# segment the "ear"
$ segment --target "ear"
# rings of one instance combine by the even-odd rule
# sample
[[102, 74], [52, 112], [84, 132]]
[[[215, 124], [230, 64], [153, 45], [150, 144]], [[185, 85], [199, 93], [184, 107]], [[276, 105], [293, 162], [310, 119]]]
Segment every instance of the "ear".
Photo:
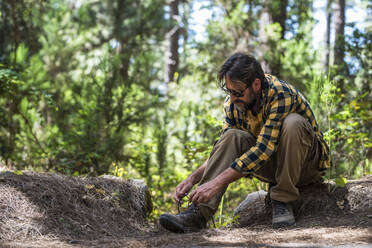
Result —
[[261, 88], [261, 83], [260, 79], [256, 78], [253, 82], [252, 85], [252, 89], [253, 87], [254, 92], [258, 92]]

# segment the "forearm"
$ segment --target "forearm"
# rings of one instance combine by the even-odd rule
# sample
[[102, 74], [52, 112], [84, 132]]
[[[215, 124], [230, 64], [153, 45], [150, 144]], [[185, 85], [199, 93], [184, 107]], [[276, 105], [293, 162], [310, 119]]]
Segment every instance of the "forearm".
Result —
[[200, 167], [191, 174], [188, 178], [192, 183], [194, 185], [198, 183], [199, 183], [202, 178], [204, 172], [208, 162], [208, 158]]
[[219, 175], [214, 179], [211, 182], [217, 186], [219, 188], [226, 186], [227, 186], [231, 183], [245, 176], [243, 174], [232, 168], [227, 168], [226, 170]]
[[189, 200], [195, 204], [198, 204], [207, 202], [215, 195], [225, 186], [228, 186], [231, 182], [235, 181], [244, 176], [244, 175], [237, 171], [231, 168], [228, 168], [218, 176], [212, 180], [203, 184], [198, 186], [195, 190], [191, 192], [189, 196]]

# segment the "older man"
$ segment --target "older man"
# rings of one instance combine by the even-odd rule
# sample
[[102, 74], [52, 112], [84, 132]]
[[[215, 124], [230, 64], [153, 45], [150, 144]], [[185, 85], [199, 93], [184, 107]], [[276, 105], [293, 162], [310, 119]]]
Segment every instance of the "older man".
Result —
[[223, 132], [220, 139], [215, 145], [207, 161], [176, 187], [174, 198], [178, 203], [198, 183], [198, 187], [189, 194], [189, 200], [193, 203], [187, 210], [177, 215], [167, 214], [160, 215], [160, 222], [163, 227], [174, 232], [182, 232], [197, 231], [206, 227], [207, 221], [211, 219], [217, 210], [221, 198], [229, 184], [245, 176], [254, 177], [271, 184], [270, 191], [270, 196], [273, 209], [272, 222], [274, 227], [288, 226], [296, 224], [291, 203], [299, 197], [299, 187], [319, 180], [324, 170], [330, 167], [329, 149], [323, 138], [309, 104], [302, 94], [290, 84], [280, 80], [272, 75], [264, 74], [260, 65], [253, 56], [242, 53], [236, 53], [226, 60], [220, 69], [218, 76], [221, 88], [228, 94], [224, 103], [224, 109], [225, 115]]

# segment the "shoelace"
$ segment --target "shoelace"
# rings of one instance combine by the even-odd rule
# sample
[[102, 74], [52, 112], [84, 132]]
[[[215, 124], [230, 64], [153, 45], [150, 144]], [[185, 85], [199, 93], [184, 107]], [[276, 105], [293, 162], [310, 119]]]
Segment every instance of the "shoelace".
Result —
[[[182, 203], [181, 198], [177, 203], [178, 214], [182, 213], [181, 212], [180, 209], [182, 205]], [[189, 211], [192, 202], [190, 202], [188, 197], [186, 193], [184, 197], [188, 198], [187, 199], [187, 208]], [[196, 206], [195, 205], [193, 209], [192, 207], [192, 211], [196, 212], [199, 211], [200, 211], [198, 207]], [[212, 221], [214, 228], [217, 228], [215, 224], [214, 218], [212, 216], [212, 219], [211, 217]]]
[[[180, 209], [182, 204], [182, 200], [180, 198], [177, 203], [178, 214], [182, 213], [180, 211]], [[186, 193], [185, 195], [183, 196], [187, 198], [187, 208], [191, 207], [189, 206], [191, 205], [188, 197]]]

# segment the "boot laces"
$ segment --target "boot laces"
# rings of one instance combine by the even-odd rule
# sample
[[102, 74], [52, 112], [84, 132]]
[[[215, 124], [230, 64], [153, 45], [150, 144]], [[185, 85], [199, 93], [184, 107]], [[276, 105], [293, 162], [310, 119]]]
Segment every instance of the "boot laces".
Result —
[[[182, 203], [181, 198], [177, 203], [178, 214], [184, 214], [195, 213], [199, 213], [200, 211], [200, 210], [196, 205], [189, 201], [189, 199], [187, 195], [184, 196], [187, 198], [187, 209], [185, 211], [181, 213], [180, 208], [181, 210]], [[214, 228], [216, 228], [216, 225], [213, 217], [211, 218]]]
[[[177, 206], [178, 214], [182, 213], [181, 212], [180, 210], [182, 206], [182, 202], [180, 198], [177, 203]], [[187, 210], [184, 212], [188, 211], [188, 213], [190, 208], [191, 210], [190, 206], [193, 206], [189, 200], [188, 196], [187, 195], [183, 196], [187, 198]]]

